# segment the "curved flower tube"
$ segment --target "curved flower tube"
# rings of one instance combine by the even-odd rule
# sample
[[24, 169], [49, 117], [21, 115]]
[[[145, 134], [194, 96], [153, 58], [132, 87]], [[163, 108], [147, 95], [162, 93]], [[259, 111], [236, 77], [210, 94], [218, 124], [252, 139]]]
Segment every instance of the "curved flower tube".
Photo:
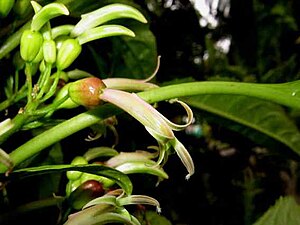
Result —
[[192, 112], [188, 106], [184, 103], [180, 102], [185, 108], [188, 113], [188, 123], [184, 125], [178, 125], [171, 122], [161, 114], [152, 106], [143, 100], [135, 94], [117, 90], [109, 89], [107, 88], [102, 90], [102, 92], [100, 95], [100, 99], [104, 101], [109, 102], [117, 106], [127, 112], [145, 126], [146, 129], [158, 142], [160, 150], [160, 156], [158, 161], [159, 165], [163, 160], [166, 160], [170, 147], [173, 147], [188, 171], [187, 180], [194, 172], [194, 166], [193, 161], [191, 157], [186, 149], [183, 144], [178, 141], [173, 132], [173, 130], [178, 130], [183, 129], [191, 123], [193, 116]]
[[114, 3], [116, 4], [111, 4], [81, 16], [82, 17], [80, 21], [78, 22], [72, 31], [71, 34], [72, 37], [76, 37], [80, 35], [85, 32], [85, 31], [96, 27], [111, 20], [122, 18], [129, 18], [134, 19], [143, 23], [147, 22], [146, 18], [136, 9], [130, 6], [129, 6], [122, 4]]
[[106, 87], [113, 89], [121, 90], [126, 91], [143, 91], [148, 90], [159, 87], [159, 86], [153, 83], [149, 83], [149, 81], [153, 79], [156, 75], [159, 69], [160, 65], [160, 56], [158, 56], [157, 59], [157, 63], [156, 67], [154, 71], [148, 78], [140, 80], [140, 79], [119, 78], [110, 78], [104, 79], [102, 80]]
[[92, 28], [84, 32], [80, 35], [77, 38], [79, 42], [81, 45], [91, 41], [107, 37], [123, 35], [132, 36], [130, 37], [135, 37], [135, 36], [134, 32], [127, 28], [123, 26], [119, 25], [104, 25], [94, 28]]

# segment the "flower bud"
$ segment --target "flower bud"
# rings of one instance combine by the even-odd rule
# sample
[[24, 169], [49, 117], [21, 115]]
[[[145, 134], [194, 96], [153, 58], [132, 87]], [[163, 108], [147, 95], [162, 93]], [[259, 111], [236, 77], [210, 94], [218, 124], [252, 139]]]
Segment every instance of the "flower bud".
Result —
[[69, 180], [69, 181], [66, 186], [66, 196], [70, 196], [71, 193], [76, 190], [77, 187], [81, 185], [81, 183], [80, 179], [76, 180]]
[[[80, 178], [80, 177], [83, 173], [79, 171], [67, 171], [67, 173], [66, 173], [69, 180], [76, 180]], [[85, 160], [85, 158], [81, 156], [78, 156], [76, 157], [72, 160], [71, 165], [84, 165], [89, 163]]]
[[38, 53], [34, 59], [31, 61], [34, 63], [38, 63], [42, 61], [43, 59], [43, 50], [41, 47]]
[[69, 88], [69, 95], [72, 100], [79, 105], [81, 105], [87, 107], [93, 107], [99, 105], [101, 102], [99, 96], [102, 92], [103, 89], [107, 87], [105, 85], [100, 78], [92, 77], [90, 78], [85, 78], [77, 81], [71, 84]]
[[70, 66], [78, 56], [81, 52], [82, 48], [77, 39], [68, 39], [64, 41], [63, 42], [61, 46], [58, 51], [56, 65], [59, 70], [63, 70]]
[[61, 3], [50, 3], [38, 10], [39, 6], [39, 4], [33, 1], [31, 1], [31, 3], [36, 12], [32, 19], [31, 25], [31, 29], [35, 31], [40, 30], [49, 20], [58, 16], [65, 15], [69, 15], [69, 12], [67, 8]]
[[16, 70], [21, 70], [25, 67], [25, 63], [23, 59], [21, 58], [20, 53], [18, 50], [14, 55], [13, 58], [13, 65], [15, 66]]
[[42, 34], [36, 31], [26, 30], [25, 30], [22, 35], [21, 37], [20, 44], [20, 53], [22, 58], [27, 62], [29, 62], [33, 61], [38, 54], [43, 43], [43, 39]]
[[7, 16], [11, 10], [15, 2], [15, 0], [0, 0], [0, 17], [2, 17], [2, 18]]
[[14, 3], [13, 9], [14, 13], [20, 17], [21, 18], [26, 18], [26, 16], [27, 16], [33, 12], [33, 8], [31, 6], [30, 1], [26, 0], [16, 0], [15, 5]]
[[[68, 95], [68, 89], [71, 84], [72, 83], [68, 83], [62, 87], [58, 92], [54, 100], [53, 99], [53, 103], [57, 102]], [[74, 102], [69, 98], [67, 100], [60, 105], [59, 104], [58, 109], [70, 109], [78, 107], [78, 106], [79, 105]]]
[[52, 64], [55, 63], [56, 59], [56, 45], [55, 41], [51, 40], [45, 40], [43, 44], [43, 53], [45, 62]]

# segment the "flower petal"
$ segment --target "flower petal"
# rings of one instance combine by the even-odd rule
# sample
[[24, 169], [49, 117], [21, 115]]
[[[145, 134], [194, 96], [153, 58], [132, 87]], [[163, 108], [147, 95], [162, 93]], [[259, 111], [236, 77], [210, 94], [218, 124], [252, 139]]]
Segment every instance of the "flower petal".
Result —
[[177, 102], [183, 106], [187, 113], [187, 121], [186, 123], [181, 125], [182, 124], [176, 124], [170, 121], [166, 118], [164, 116], [164, 118], [167, 123], [172, 129], [172, 130], [179, 131], [184, 129], [190, 125], [193, 121], [193, 113], [190, 107], [185, 103], [179, 100], [175, 99], [170, 101], [171, 103], [176, 102]]
[[118, 201], [119, 205], [124, 206], [122, 205], [139, 204], [145, 204], [149, 205], [156, 206], [157, 212], [159, 213], [161, 212], [160, 203], [155, 199], [149, 196], [143, 195], [129, 195], [129, 196], [121, 198], [118, 199]]
[[189, 153], [181, 142], [176, 138], [172, 139], [174, 140], [170, 140], [170, 144], [172, 145], [176, 152], [179, 157], [186, 168], [188, 172], [188, 174], [186, 177], [187, 181], [190, 177], [190, 176], [194, 174], [194, 164], [192, 159]]
[[146, 163], [156, 156], [156, 153], [152, 153], [145, 151], [138, 151], [134, 152], [119, 152], [121, 153], [111, 158], [105, 162], [105, 165], [109, 166], [114, 168], [121, 165], [125, 163], [132, 162], [142, 162]]
[[170, 140], [174, 137], [173, 131], [165, 120], [162, 114], [159, 113], [155, 108], [133, 93], [124, 92], [124, 91], [110, 89], [106, 88], [102, 92], [99, 96], [101, 100], [109, 102], [124, 110], [136, 119], [146, 127], [148, 127], [155, 131], [162, 136], [168, 137]]

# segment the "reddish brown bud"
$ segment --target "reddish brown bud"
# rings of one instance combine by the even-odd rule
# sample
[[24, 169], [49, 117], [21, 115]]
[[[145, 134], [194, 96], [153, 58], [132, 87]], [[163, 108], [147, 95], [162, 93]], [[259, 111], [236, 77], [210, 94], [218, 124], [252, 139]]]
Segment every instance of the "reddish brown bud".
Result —
[[77, 81], [71, 84], [69, 88], [69, 95], [72, 100], [73, 101], [79, 105], [81, 105], [87, 107], [93, 107], [99, 105], [101, 102], [99, 96], [102, 92], [103, 89], [107, 87], [105, 85], [100, 78], [91, 77], [89, 78], [85, 78]]
[[101, 196], [104, 194], [104, 190], [102, 184], [99, 182], [95, 180], [88, 180], [80, 185], [76, 190], [72, 192], [69, 198], [69, 200], [73, 208], [78, 210], [80, 209], [87, 203], [93, 199]]

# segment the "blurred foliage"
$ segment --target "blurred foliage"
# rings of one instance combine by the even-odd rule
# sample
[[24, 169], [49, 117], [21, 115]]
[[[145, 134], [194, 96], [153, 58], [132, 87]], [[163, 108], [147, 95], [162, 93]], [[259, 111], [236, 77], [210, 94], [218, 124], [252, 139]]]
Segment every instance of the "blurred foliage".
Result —
[[[276, 141], [276, 132], [285, 132], [277, 137], [281, 139], [288, 134], [298, 136], [299, 114], [297, 110], [290, 110], [253, 99], [241, 97], [232, 99], [228, 96], [200, 96], [186, 100], [190, 105], [202, 110], [195, 110], [196, 123], [185, 133], [189, 134], [184, 143], [190, 143], [190, 148], [196, 158], [197, 172], [195, 180], [201, 180], [203, 184], [190, 183], [184, 188], [185, 184], [175, 179], [178, 169], [170, 173], [169, 188], [173, 185], [181, 186], [166, 197], [165, 204], [171, 204], [169, 217], [178, 223], [196, 224], [200, 221], [204, 224], [252, 224], [280, 195], [294, 195], [299, 192], [294, 183], [298, 176], [292, 173], [295, 160], [297, 166], [299, 159], [290, 155], [290, 150]], [[176, 83], [191, 80], [214, 80], [271, 83], [277, 83], [298, 80], [300, 75], [299, 46], [300, 5], [298, 1], [239, 0], [225, 1], [186, 1], [182, 0], [166, 1], [146, 0], [143, 6], [148, 9], [151, 20], [151, 29], [157, 38], [158, 54], [162, 55], [161, 66], [156, 79], [161, 82], [177, 79]], [[168, 199], [174, 196], [181, 196], [182, 204], [189, 204], [188, 210]], [[286, 138], [287, 143], [292, 143], [292, 136]], [[200, 128], [202, 137], [196, 138]], [[286, 122], [272, 121], [285, 118]], [[269, 135], [262, 135], [264, 128]], [[197, 192], [197, 201], [192, 199]], [[259, 132], [254, 131], [257, 124]], [[283, 131], [292, 127], [291, 131]], [[299, 143], [297, 137], [294, 143]], [[249, 123], [246, 127], [242, 123]], [[203, 8], [199, 10], [200, 3]]]

